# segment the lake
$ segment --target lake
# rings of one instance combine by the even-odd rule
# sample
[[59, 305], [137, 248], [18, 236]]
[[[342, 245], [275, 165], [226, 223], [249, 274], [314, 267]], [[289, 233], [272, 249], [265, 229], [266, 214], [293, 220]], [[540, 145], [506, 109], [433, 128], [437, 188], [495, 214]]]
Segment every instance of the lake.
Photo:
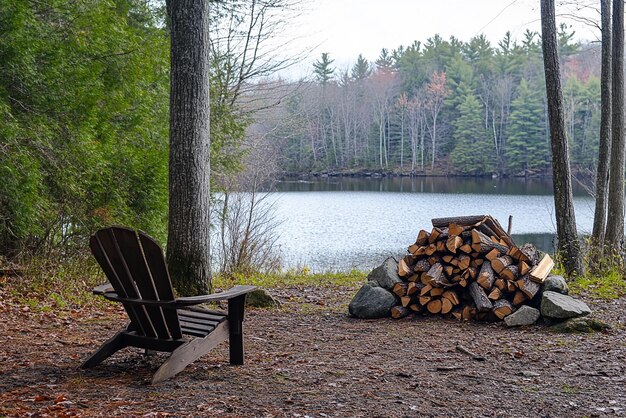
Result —
[[[542, 180], [466, 178], [420, 178], [398, 177], [369, 178], [329, 177], [303, 181], [280, 181], [272, 195], [276, 202], [276, 215], [282, 223], [278, 228], [279, 240], [285, 268], [307, 267], [316, 272], [358, 269], [367, 270], [381, 263], [387, 256], [405, 254], [408, 246], [413, 243], [420, 229], [431, 230], [431, 218], [466, 215], [488, 214], [498, 219], [506, 230], [509, 216], [513, 215], [512, 232], [516, 243], [532, 242], [544, 251], [552, 251], [554, 247], [553, 239], [556, 229], [551, 180]], [[576, 215], [579, 233], [586, 234], [592, 230], [594, 200], [578, 185], [574, 190]]]

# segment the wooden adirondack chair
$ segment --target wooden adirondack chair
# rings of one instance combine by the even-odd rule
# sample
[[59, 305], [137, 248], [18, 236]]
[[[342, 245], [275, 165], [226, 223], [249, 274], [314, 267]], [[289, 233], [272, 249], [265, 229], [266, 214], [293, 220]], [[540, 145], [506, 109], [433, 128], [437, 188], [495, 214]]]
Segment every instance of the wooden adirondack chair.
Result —
[[[170, 356], [153, 376], [152, 383], [156, 383], [172, 377], [223, 341], [229, 338], [230, 360], [231, 365], [240, 365], [244, 362], [243, 339], [243, 320], [246, 294], [256, 288], [252, 286], [236, 286], [227, 291], [208, 295], [175, 298], [162, 249], [153, 239], [144, 233], [121, 227], [111, 227], [96, 232], [90, 239], [90, 249], [111, 283], [94, 288], [94, 294], [99, 294], [110, 300], [122, 303], [130, 319], [129, 325], [106, 342], [82, 364], [82, 368], [89, 368], [98, 364], [120, 349], [130, 346], [157, 351], [171, 352]], [[213, 311], [195, 306], [202, 303], [228, 300], [228, 312]]]

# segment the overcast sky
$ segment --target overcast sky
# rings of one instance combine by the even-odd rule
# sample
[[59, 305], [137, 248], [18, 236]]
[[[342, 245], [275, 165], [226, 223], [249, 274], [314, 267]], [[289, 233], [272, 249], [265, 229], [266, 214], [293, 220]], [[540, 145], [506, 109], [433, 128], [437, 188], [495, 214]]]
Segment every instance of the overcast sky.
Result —
[[[290, 47], [306, 51], [306, 60], [288, 72], [291, 76], [309, 71], [312, 63], [324, 52], [328, 52], [337, 68], [344, 68], [353, 64], [359, 53], [372, 62], [377, 58], [382, 48], [394, 49], [401, 45], [409, 45], [415, 40], [423, 41], [437, 33], [446, 39], [453, 35], [464, 42], [483, 32], [494, 45], [502, 38], [508, 29], [515, 39], [521, 40], [525, 29], [540, 31], [540, 21], [539, 0], [308, 0], [304, 0], [307, 10], [291, 24], [287, 37], [294, 40]], [[562, 14], [558, 19], [572, 25], [578, 40], [596, 40], [599, 32], [564, 15], [571, 14], [599, 20], [598, 12], [589, 8], [577, 9], [571, 6], [564, 6], [557, 0], [557, 14]]]

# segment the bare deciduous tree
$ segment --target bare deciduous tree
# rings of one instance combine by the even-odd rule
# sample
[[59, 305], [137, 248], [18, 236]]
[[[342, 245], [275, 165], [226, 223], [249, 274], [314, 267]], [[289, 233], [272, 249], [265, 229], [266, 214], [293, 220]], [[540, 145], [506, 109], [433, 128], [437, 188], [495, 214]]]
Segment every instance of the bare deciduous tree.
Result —
[[568, 143], [565, 133], [563, 109], [563, 100], [560, 77], [560, 70], [556, 32], [554, 0], [541, 0], [542, 43], [546, 84], [548, 113], [552, 151], [553, 177], [553, 183], [558, 243], [558, 254], [562, 259], [567, 275], [571, 276], [583, 273], [582, 255], [577, 234], [572, 190], [571, 171], [569, 162]]

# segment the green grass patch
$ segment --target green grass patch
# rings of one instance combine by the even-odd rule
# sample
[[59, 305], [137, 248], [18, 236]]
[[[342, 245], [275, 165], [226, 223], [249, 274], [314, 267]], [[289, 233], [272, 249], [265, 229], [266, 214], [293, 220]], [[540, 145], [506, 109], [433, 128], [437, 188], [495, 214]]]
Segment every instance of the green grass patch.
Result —
[[280, 288], [298, 286], [338, 286], [355, 287], [364, 283], [368, 273], [366, 272], [355, 270], [348, 272], [342, 272], [312, 273], [306, 269], [300, 270], [292, 270], [284, 272], [262, 273], [258, 273], [247, 275], [236, 275], [233, 277], [215, 276], [213, 280], [213, 286], [216, 288], [225, 288], [238, 284], [253, 285], [265, 288]]
[[588, 274], [578, 278], [568, 283], [571, 291], [573, 294], [588, 293], [590, 296], [605, 299], [615, 299], [626, 295], [626, 279], [622, 273], [616, 269], [598, 274]]

